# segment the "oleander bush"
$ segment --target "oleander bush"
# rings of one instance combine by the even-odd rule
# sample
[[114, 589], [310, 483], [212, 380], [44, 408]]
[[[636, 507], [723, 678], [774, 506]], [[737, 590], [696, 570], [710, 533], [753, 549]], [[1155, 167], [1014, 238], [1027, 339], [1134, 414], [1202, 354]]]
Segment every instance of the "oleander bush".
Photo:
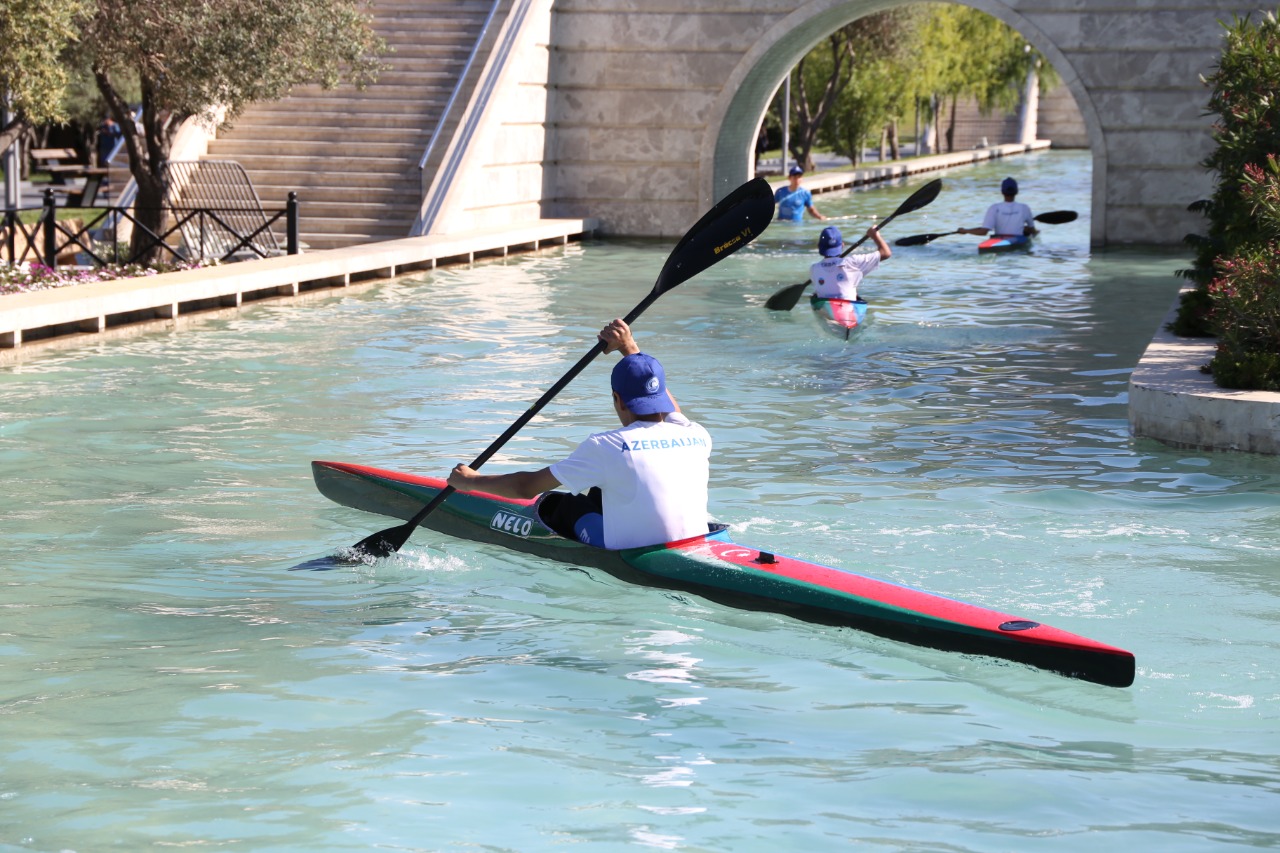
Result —
[[1280, 390], [1280, 166], [1275, 158], [1280, 149], [1280, 23], [1272, 12], [1257, 19], [1237, 17], [1226, 29], [1224, 50], [1214, 73], [1206, 79], [1212, 90], [1208, 109], [1218, 117], [1213, 130], [1216, 148], [1203, 164], [1218, 175], [1213, 197], [1191, 207], [1207, 216], [1207, 234], [1187, 236], [1186, 243], [1195, 251], [1194, 266], [1178, 273], [1197, 286], [1184, 296], [1171, 330], [1185, 336], [1218, 336], [1218, 351], [1208, 368], [1222, 387]]

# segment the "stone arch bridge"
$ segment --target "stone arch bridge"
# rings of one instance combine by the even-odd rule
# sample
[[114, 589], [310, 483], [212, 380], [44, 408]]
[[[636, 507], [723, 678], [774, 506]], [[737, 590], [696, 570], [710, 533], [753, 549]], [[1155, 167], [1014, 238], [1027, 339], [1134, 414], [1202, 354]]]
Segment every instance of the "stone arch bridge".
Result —
[[[467, 179], [446, 188], [448, 216], [436, 232], [493, 223], [493, 213], [502, 206], [543, 216], [591, 216], [600, 221], [602, 232], [669, 237], [679, 235], [715, 200], [749, 178], [758, 123], [787, 71], [828, 33], [861, 16], [907, 4], [906, 0], [526, 0], [519, 38], [479, 130], [457, 161]], [[1212, 178], [1199, 164], [1212, 148], [1204, 75], [1211, 72], [1221, 52], [1225, 22], [1258, 9], [1222, 0], [967, 0], [966, 4], [1009, 23], [1049, 60], [1076, 101], [1086, 128], [1093, 163], [1092, 238], [1095, 245], [1122, 243], [1172, 244], [1204, 224], [1186, 205], [1212, 192]]]

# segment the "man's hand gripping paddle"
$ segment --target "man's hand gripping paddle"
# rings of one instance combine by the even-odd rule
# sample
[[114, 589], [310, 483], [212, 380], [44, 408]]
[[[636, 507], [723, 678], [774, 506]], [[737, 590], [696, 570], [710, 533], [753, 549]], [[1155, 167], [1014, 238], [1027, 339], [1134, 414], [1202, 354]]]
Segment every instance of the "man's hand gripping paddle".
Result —
[[[707, 212], [679, 241], [667, 259], [652, 290], [624, 319], [629, 325], [659, 297], [745, 246], [762, 233], [772, 219], [774, 211], [772, 191], [765, 178], [757, 178], [741, 186]], [[367, 556], [382, 558], [396, 552], [404, 545], [421, 522], [455, 490], [449, 485], [404, 524], [374, 533], [352, 547], [357, 559]], [[488, 460], [594, 359], [605, 349], [604, 341], [597, 341], [596, 345], [584, 356], [551, 388], [471, 463], [470, 468], [478, 469]]]

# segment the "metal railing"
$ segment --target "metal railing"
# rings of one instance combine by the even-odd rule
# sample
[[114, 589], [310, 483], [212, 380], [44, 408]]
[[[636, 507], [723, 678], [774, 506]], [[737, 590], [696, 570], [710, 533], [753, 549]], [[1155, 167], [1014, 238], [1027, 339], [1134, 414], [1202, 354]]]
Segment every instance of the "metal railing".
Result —
[[[73, 253], [95, 265], [136, 263], [157, 254], [160, 261], [177, 263], [212, 259], [226, 261], [268, 257], [283, 252], [267, 248], [266, 234], [271, 234], [271, 226], [283, 220], [286, 234], [285, 254], [298, 254], [300, 245], [297, 192], [290, 192], [285, 209], [262, 211], [261, 221], [247, 227], [236, 219], [243, 210], [212, 207], [164, 207], [165, 218], [172, 217], [173, 224], [157, 233], [139, 222], [136, 209], [125, 207], [91, 208], [91, 218], [77, 226], [57, 219], [56, 198], [51, 190], [45, 190], [43, 207], [5, 209], [0, 233], [1, 259], [14, 263], [35, 262], [56, 270], [59, 258]], [[122, 220], [131, 224], [134, 234], [126, 246], [118, 237]], [[21, 211], [42, 211], [35, 223], [22, 222]], [[212, 242], [204, 237], [217, 234], [218, 254], [206, 252]], [[277, 246], [273, 234], [268, 243]]]
[[[532, 4], [531, 0], [495, 0], [489, 17], [493, 19], [504, 4], [510, 6], [499, 32], [494, 36], [486, 66], [474, 84], [469, 102], [465, 104], [457, 103], [468, 83], [470, 66], [479, 56], [487, 41], [485, 31], [478, 38], [467, 68], [459, 78], [455, 91], [442, 114], [419, 164], [422, 187], [422, 200], [419, 213], [411, 230], [412, 235], [423, 235], [429, 233], [457, 174], [462, 155], [477, 130], [485, 108], [495, 92], [503, 69], [515, 48], [520, 30]], [[435, 148], [452, 119], [452, 114], [460, 110], [462, 114], [457, 121], [457, 128], [445, 153], [435, 155], [441, 162], [433, 169], [428, 169]]]
[[447, 118], [451, 113], [483, 43], [493, 19], [504, 0], [494, 0], [473, 46], [454, 87], [438, 120], [435, 128], [418, 164], [419, 170], [424, 170], [427, 163], [441, 134]]

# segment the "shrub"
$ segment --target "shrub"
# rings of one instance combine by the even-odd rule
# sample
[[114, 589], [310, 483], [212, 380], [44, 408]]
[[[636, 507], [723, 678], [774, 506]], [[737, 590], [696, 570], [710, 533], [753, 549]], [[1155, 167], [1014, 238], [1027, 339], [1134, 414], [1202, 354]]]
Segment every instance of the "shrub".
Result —
[[[1246, 191], [1246, 167], [1260, 167], [1269, 155], [1280, 151], [1280, 26], [1275, 15], [1267, 12], [1256, 24], [1248, 17], [1236, 17], [1226, 28], [1224, 49], [1214, 72], [1205, 81], [1212, 89], [1207, 109], [1218, 117], [1212, 129], [1217, 148], [1202, 164], [1218, 175], [1213, 197], [1190, 206], [1208, 217], [1208, 227], [1206, 235], [1188, 235], [1185, 241], [1195, 252], [1193, 267], [1177, 273], [1204, 292], [1218, 274], [1217, 259], [1235, 255], [1246, 247], [1263, 244], [1274, 236], [1274, 226], [1255, 217], [1255, 200]], [[1204, 311], [1204, 295], [1183, 299], [1176, 322], [1169, 326], [1176, 334], [1215, 335], [1222, 331], [1212, 324], [1216, 315]]]
[[[1211, 281], [1207, 289], [1212, 301], [1212, 322], [1219, 331], [1218, 351], [1209, 366], [1216, 383], [1222, 387], [1280, 391], [1280, 243], [1272, 242], [1264, 246], [1247, 249], [1232, 257], [1218, 262], [1218, 276]], [[1280, 191], [1280, 179], [1274, 189]]]

